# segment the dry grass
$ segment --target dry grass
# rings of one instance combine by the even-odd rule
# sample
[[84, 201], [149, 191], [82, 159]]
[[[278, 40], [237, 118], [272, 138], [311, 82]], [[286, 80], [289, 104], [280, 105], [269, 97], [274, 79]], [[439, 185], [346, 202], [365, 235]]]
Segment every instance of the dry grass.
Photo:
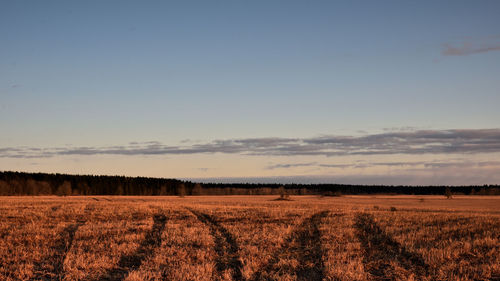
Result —
[[456, 196], [451, 200], [435, 196], [355, 196], [333, 197], [294, 196], [292, 201], [273, 201], [274, 197], [253, 197], [243, 196], [199, 197], [0, 197], [0, 280], [446, 280], [500, 280], [500, 197], [478, 197]]

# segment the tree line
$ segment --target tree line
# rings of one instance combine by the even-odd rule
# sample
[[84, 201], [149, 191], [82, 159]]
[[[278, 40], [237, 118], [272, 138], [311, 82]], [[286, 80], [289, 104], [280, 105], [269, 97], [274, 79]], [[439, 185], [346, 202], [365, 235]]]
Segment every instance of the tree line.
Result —
[[173, 179], [152, 178], [144, 177], [108, 176], [92, 175], [78, 175], [39, 173], [9, 172], [0, 172], [0, 195], [177, 195], [180, 188], [184, 185], [192, 186], [192, 183]]
[[500, 185], [462, 186], [436, 186], [372, 185], [322, 184], [270, 184], [236, 183], [232, 184], [224, 183], [198, 183], [173, 179], [142, 177], [108, 176], [94, 175], [77, 175], [42, 173], [32, 173], [4, 171], [0, 173], [0, 196], [21, 195], [59, 195], [63, 196], [76, 195], [174, 195], [178, 196], [195, 195], [281, 195], [285, 193], [289, 195], [320, 195], [331, 196], [365, 194], [387, 194], [442, 195], [451, 194], [478, 195], [500, 195]]

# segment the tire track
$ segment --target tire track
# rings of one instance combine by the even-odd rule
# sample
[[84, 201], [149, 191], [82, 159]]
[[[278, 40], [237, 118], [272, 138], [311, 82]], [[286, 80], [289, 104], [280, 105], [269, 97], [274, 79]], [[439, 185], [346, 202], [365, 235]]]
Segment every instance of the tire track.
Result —
[[[442, 220], [444, 219], [438, 219], [420, 224], [411, 225], [404, 228], [400, 229], [396, 232], [398, 236], [399, 235], [402, 235], [417, 231], [423, 229], [429, 230], [431, 228], [435, 227], [442, 228], [449, 227], [450, 225], [467, 223], [471, 222], [472, 219], [467, 217], [461, 217], [459, 218], [448, 219]], [[410, 222], [406, 222], [404, 223], [408, 223]]]
[[34, 273], [30, 280], [62, 280], [64, 277], [64, 262], [71, 247], [73, 242], [76, 231], [85, 224], [91, 211], [95, 208], [91, 205], [87, 205], [84, 210], [84, 213], [82, 217], [77, 219], [76, 222], [65, 227], [58, 235], [58, 237], [51, 249], [52, 254], [42, 259], [41, 261], [34, 264]]
[[217, 255], [216, 260], [216, 270], [220, 279], [226, 270], [231, 270], [231, 275], [233, 280], [243, 280], [242, 271], [242, 264], [239, 257], [239, 247], [234, 237], [230, 234], [228, 230], [222, 226], [211, 216], [188, 208], [189, 211], [195, 215], [198, 219], [200, 221], [209, 227], [211, 234], [214, 238], [215, 242], [215, 251]]
[[[272, 273], [283, 271], [284, 268], [279, 264], [281, 257], [287, 256], [287, 259], [294, 259], [298, 261], [299, 266], [295, 271], [297, 280], [323, 280], [325, 277], [325, 270], [322, 258], [325, 254], [321, 244], [321, 234], [319, 228], [322, 219], [330, 212], [326, 211], [322, 211], [314, 214], [310, 217], [304, 220], [292, 233], [281, 248], [274, 254], [272, 259], [268, 263], [258, 270], [250, 280], [254, 281], [261, 280], [273, 280]], [[341, 216], [339, 213], [334, 216]]]
[[364, 249], [365, 256], [363, 261], [368, 272], [372, 275], [375, 280], [399, 280], [400, 278], [392, 267], [391, 262], [396, 262], [409, 272], [412, 272], [418, 277], [415, 279], [420, 280], [419, 276], [426, 276], [429, 272], [429, 267], [420, 255], [409, 251], [381, 229], [374, 220], [372, 215], [364, 213], [356, 214], [354, 227], [357, 229], [357, 235]]
[[134, 253], [127, 255], [121, 257], [116, 267], [109, 270], [101, 277], [95, 280], [122, 280], [127, 277], [128, 273], [139, 268], [144, 260], [149, 256], [152, 255], [155, 249], [161, 246], [161, 237], [164, 230], [167, 219], [165, 215], [161, 214], [157, 214], [152, 217], [154, 222], [151, 230], [148, 232], [138, 248]]

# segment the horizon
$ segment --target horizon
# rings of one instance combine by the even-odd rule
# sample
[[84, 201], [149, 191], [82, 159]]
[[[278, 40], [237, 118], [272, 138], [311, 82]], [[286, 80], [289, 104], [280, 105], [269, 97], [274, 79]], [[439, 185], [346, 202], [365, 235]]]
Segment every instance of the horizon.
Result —
[[178, 178], [156, 177], [132, 176], [113, 174], [78, 174], [34, 172], [16, 171], [10, 171], [2, 170], [0, 173], [13, 173], [31, 175], [39, 174], [44, 175], [58, 175], [74, 177], [121, 177], [135, 179], [143, 178], [148, 179], [171, 180], [204, 185], [204, 184], [211, 185], [215, 184], [228, 185], [281, 185], [285, 186], [290, 185], [309, 185], [313, 186], [318, 185], [360, 186], [400, 186], [417, 187], [421, 186], [434, 187], [441, 187], [445, 186], [456, 187], [496, 187], [500, 184], [458, 184], [454, 185], [432, 184], [402, 184], [380, 183], [370, 181], [366, 181], [366, 183], [350, 183], [322, 181], [323, 177], [313, 178], [309, 178], [305, 177], [303, 180], [300, 176], [291, 177], [247, 178], [236, 178], [232, 177], [218, 178]]
[[92, 1], [78, 2], [56, 1], [0, 2], [0, 113], [0, 171], [137, 176], [192, 180], [252, 180], [292, 182], [379, 185], [500, 185], [500, 56], [500, 3], [496, 1], [454, 1], [406, 3], [384, 1], [375, 3], [278, 1], [274, 2], [175, 2]]

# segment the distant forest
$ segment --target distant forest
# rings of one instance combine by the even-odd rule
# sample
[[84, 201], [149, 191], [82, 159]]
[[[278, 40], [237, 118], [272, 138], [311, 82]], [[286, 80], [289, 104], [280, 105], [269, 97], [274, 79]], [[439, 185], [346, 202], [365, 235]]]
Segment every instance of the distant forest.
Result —
[[474, 195], [500, 195], [500, 185], [464, 186], [418, 186], [364, 185], [328, 184], [260, 184], [238, 183], [233, 184], [221, 183], [198, 183], [173, 179], [138, 177], [112, 176], [56, 174], [15, 172], [0, 172], [0, 196], [34, 195], [58, 195], [62, 196], [77, 195], [175, 195], [179, 196], [198, 195], [298, 195], [317, 195], [332, 196], [364, 194], [388, 194], [443, 195], [457, 194]]

